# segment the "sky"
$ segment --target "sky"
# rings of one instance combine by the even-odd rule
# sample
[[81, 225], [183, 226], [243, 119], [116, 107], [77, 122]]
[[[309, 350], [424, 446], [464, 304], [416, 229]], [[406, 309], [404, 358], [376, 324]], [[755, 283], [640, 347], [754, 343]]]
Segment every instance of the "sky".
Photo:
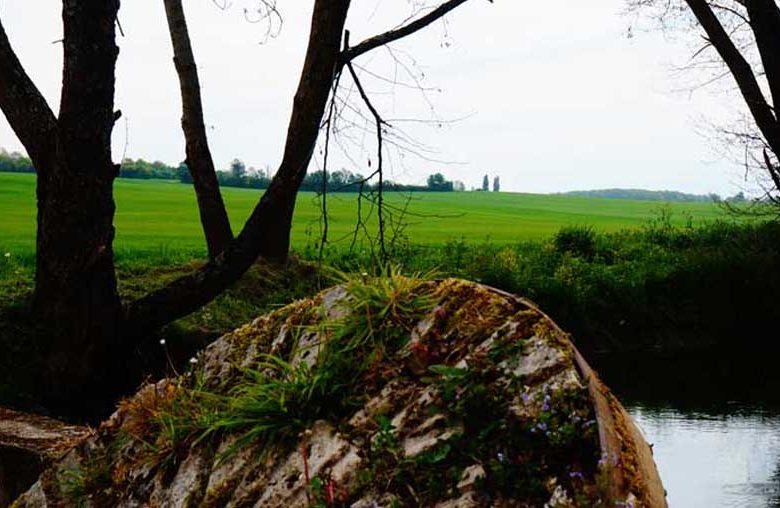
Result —
[[[628, 31], [635, 19], [624, 14], [624, 0], [553, 0], [538, 2], [472, 0], [423, 32], [357, 60], [365, 86], [391, 129], [414, 142], [403, 151], [388, 145], [389, 178], [408, 183], [421, 183], [436, 171], [471, 188], [480, 186], [484, 174], [500, 177], [502, 190], [540, 193], [620, 187], [731, 195], [746, 187], [741, 166], [720, 154], [705, 125], [722, 120], [742, 106], [731, 96], [688, 88], [689, 80], [673, 70], [690, 58], [691, 47], [676, 38], [649, 31]], [[218, 8], [212, 0], [186, 0], [185, 7], [200, 76], [209, 140], [217, 167], [226, 168], [235, 157], [254, 167], [275, 169], [281, 158], [287, 124], [307, 42], [312, 1], [278, 0], [283, 23], [276, 37], [266, 38], [267, 23], [248, 22], [243, 12], [254, 0], [233, 0], [226, 10]], [[116, 108], [124, 112], [114, 131], [113, 150], [117, 162], [126, 156], [177, 164], [184, 158], [184, 140], [180, 127], [181, 105], [162, 0], [124, 0], [119, 17], [124, 34], [118, 40]], [[57, 0], [0, 0], [0, 18], [23, 65], [56, 112], [61, 78], [61, 2]], [[340, 96], [348, 101], [328, 166], [367, 174], [374, 154], [372, 126], [354, 112], [367, 115], [351, 83], [345, 82]], [[402, 23], [422, 0], [354, 0], [347, 24], [353, 43]], [[24, 150], [0, 114], [0, 148]], [[322, 165], [322, 145], [312, 161], [312, 170]]]

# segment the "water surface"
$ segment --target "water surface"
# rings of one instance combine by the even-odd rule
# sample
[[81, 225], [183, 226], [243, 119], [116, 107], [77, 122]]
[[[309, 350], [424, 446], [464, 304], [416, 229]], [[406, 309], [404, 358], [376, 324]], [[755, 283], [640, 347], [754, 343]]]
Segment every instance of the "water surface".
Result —
[[780, 507], [780, 370], [775, 362], [780, 356], [776, 353], [758, 354], [751, 356], [723, 352], [704, 355], [690, 355], [673, 357], [649, 357], [645, 355], [626, 357], [595, 357], [593, 363], [606, 382], [621, 399], [653, 445], [654, 456], [672, 507]]

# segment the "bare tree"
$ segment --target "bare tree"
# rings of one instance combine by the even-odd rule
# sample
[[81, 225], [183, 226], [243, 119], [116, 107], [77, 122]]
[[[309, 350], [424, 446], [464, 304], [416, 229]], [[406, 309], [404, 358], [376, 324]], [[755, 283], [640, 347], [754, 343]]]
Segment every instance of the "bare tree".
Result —
[[731, 139], [740, 141], [749, 149], [758, 150], [752, 157], [763, 165], [771, 182], [771, 188], [767, 189], [767, 194], [776, 204], [780, 204], [780, 168], [777, 163], [780, 152], [780, 118], [776, 109], [780, 98], [780, 8], [775, 0], [629, 0], [630, 7], [651, 15], [665, 26], [697, 27], [702, 31], [703, 45], [694, 53], [694, 62], [711, 69], [715, 63], [720, 70], [725, 63], [726, 72], [718, 72], [707, 82], [710, 83], [730, 75], [735, 82], [753, 121], [756, 130], [744, 130], [723, 129], [723, 133]]
[[45, 373], [42, 389], [51, 404], [59, 403], [73, 411], [72, 403], [94, 404], [96, 400], [109, 400], [136, 380], [138, 373], [127, 367], [127, 353], [150, 346], [151, 331], [205, 305], [233, 283], [260, 257], [283, 262], [288, 254], [291, 222], [297, 193], [312, 158], [329, 98], [344, 68], [363, 55], [424, 28], [468, 0], [448, 0], [392, 30], [351, 46], [343, 44], [350, 0], [314, 0], [308, 46], [290, 117], [283, 158], [271, 183], [235, 239], [227, 224], [204, 131], [199, 85], [180, 0], [165, 0], [183, 98], [183, 125], [187, 143], [187, 158], [196, 186], [201, 216], [212, 256], [201, 268], [123, 307], [119, 299], [112, 251], [114, 205], [112, 187], [119, 168], [111, 161], [110, 136], [118, 114], [114, 112], [114, 84], [117, 53], [115, 31], [120, 0], [63, 0], [64, 66], [60, 113], [56, 117], [19, 62], [0, 22], [0, 107], [38, 169], [37, 191], [38, 201], [37, 268], [33, 312], [51, 328], [51, 343], [43, 345]]

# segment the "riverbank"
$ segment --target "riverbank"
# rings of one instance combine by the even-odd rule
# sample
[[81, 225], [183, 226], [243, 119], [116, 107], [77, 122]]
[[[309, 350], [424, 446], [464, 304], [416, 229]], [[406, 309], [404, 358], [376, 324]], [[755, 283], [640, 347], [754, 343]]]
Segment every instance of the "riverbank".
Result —
[[[408, 271], [436, 271], [443, 275], [472, 279], [529, 298], [537, 303], [574, 337], [578, 347], [587, 352], [617, 352], [698, 350], [721, 346], [739, 349], [752, 348], [780, 348], [773, 335], [765, 333], [775, 328], [780, 290], [780, 224], [775, 222], [747, 223], [718, 221], [699, 225], [675, 225], [668, 215], [662, 215], [639, 228], [612, 233], [598, 233], [587, 227], [566, 227], [548, 240], [509, 244], [452, 242], [440, 247], [428, 247], [412, 244], [399, 246], [393, 254]], [[328, 258], [327, 263], [345, 269], [368, 264], [369, 255], [345, 255], [337, 252]]]
[[[677, 224], [663, 215], [639, 228], [615, 233], [598, 233], [586, 227], [566, 227], [548, 240], [503, 244], [454, 241], [437, 247], [398, 242], [391, 253], [392, 261], [407, 273], [425, 273], [432, 277], [454, 276], [474, 280], [532, 299], [575, 338], [577, 346], [588, 355], [597, 352], [661, 352], [698, 351], [717, 347], [745, 351], [753, 348], [778, 349], [774, 335], [765, 333], [776, 325], [776, 302], [780, 300], [780, 225], [773, 223], [714, 222], [698, 226]], [[195, 351], [222, 334], [275, 307], [312, 294], [333, 283], [332, 270], [358, 272], [375, 270], [369, 250], [328, 249], [321, 265], [317, 263], [318, 249], [300, 250], [283, 271], [257, 265], [239, 283], [208, 306], [160, 331], [167, 349], [144, 353], [151, 373], [161, 374], [178, 367]], [[29, 400], [38, 344], [45, 333], [26, 312], [33, 285], [34, 256], [22, 252], [0, 257], [0, 401], [6, 404]], [[194, 268], [199, 263], [189, 251], [162, 250], [158, 253], [121, 252], [116, 259], [121, 293], [128, 301]]]

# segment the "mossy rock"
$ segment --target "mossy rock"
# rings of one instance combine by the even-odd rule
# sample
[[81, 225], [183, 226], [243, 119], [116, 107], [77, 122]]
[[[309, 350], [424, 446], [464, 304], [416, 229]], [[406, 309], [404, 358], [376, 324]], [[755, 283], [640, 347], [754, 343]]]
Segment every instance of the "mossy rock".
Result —
[[587, 365], [565, 334], [531, 302], [481, 285], [460, 280], [423, 281], [391, 274], [383, 277], [360, 277], [261, 317], [214, 342], [196, 358], [187, 374], [143, 387], [89, 438], [44, 472], [37, 483], [14, 504], [18, 507], [51, 506], [379, 507], [410, 506], [466, 507], [471, 506], [665, 506], [664, 493], [649, 448], [623, 408]]

